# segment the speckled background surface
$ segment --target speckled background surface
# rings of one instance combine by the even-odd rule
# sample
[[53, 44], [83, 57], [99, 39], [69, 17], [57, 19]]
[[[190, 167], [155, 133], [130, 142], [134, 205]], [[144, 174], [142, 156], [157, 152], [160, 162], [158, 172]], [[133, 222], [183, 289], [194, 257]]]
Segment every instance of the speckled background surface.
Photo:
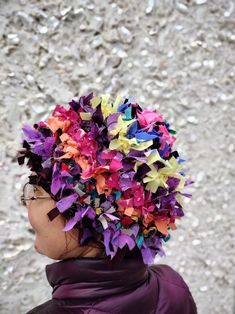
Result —
[[235, 14], [234, 1], [219, 0], [169, 1], [145, 0], [114, 1], [14, 0], [8, 1], [0, 0], [0, 131], [1, 135], [0, 150], [0, 238], [1, 252], [0, 275], [0, 313], [23, 313], [50, 298], [51, 290], [46, 280], [44, 267], [53, 261], [33, 251], [33, 236], [29, 231], [30, 226], [27, 219], [27, 211], [18, 203], [21, 189], [29, 174], [27, 169], [17, 165], [15, 156], [21, 133], [20, 129], [22, 122], [32, 123], [46, 117], [56, 103], [66, 105], [71, 99], [92, 91], [96, 93], [110, 93], [113, 99], [118, 95], [133, 97], [142, 105], [156, 108], [172, 123], [177, 132], [177, 139], [175, 146], [186, 161], [184, 169], [196, 183], [186, 191], [193, 193], [193, 199], [186, 203], [185, 218], [178, 222], [178, 229], [172, 235], [172, 239], [166, 245], [167, 258], [156, 258], [156, 263], [167, 263], [181, 273], [189, 286], [197, 304], [199, 314], [234, 314], [235, 257], [234, 242], [235, 153], [235, 85]]

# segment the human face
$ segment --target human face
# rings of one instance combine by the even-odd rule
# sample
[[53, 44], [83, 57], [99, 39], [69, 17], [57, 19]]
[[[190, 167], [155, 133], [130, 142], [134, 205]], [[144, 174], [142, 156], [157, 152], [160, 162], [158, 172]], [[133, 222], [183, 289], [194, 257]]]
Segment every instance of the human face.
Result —
[[102, 256], [103, 252], [101, 249], [91, 246], [79, 246], [78, 239], [78, 230], [71, 230], [67, 232], [62, 231], [65, 225], [65, 221], [61, 215], [59, 215], [51, 221], [47, 215], [50, 210], [56, 207], [56, 203], [44, 189], [40, 186], [35, 186], [34, 195], [37, 198], [27, 201], [28, 215], [29, 222], [35, 232], [35, 241], [34, 246], [37, 252], [48, 257], [56, 260], [60, 260], [72, 257], [87, 257]]
[[[28, 201], [28, 218], [30, 223], [32, 227], [35, 232], [35, 241], [34, 246], [38, 253], [45, 255], [53, 259], [60, 259], [61, 254], [63, 253], [66, 247], [65, 236], [65, 232], [63, 231], [64, 225], [64, 221], [60, 215], [56, 217], [52, 222], [46, 214], [57, 205], [52, 198], [46, 198], [44, 199], [37, 199]], [[50, 196], [43, 188], [39, 186], [35, 186], [34, 196]]]
[[[35, 232], [35, 241], [34, 246], [37, 252], [50, 258], [57, 260], [65, 259], [70, 257], [87, 256], [87, 257], [99, 255], [102, 251], [98, 248], [91, 247], [87, 246], [79, 246], [78, 241], [78, 231], [74, 230], [70, 230], [69, 232], [62, 231], [65, 225], [65, 221], [60, 214], [51, 221], [47, 215], [48, 212], [56, 206], [56, 201], [49, 197], [50, 198], [38, 198], [27, 201], [28, 214], [28, 218], [30, 223], [32, 227]], [[35, 186], [34, 196], [38, 196], [51, 196], [40, 186]], [[35, 173], [31, 173], [32, 176]], [[69, 239], [69, 242], [66, 240]]]

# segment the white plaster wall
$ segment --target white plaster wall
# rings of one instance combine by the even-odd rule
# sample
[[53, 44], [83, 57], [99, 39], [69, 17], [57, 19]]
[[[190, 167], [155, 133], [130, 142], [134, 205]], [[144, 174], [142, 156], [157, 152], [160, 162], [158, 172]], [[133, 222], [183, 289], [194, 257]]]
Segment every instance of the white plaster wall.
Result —
[[186, 216], [178, 225], [178, 230], [172, 233], [172, 238], [166, 245], [167, 258], [156, 259], [156, 263], [167, 263], [181, 273], [188, 284], [196, 301], [200, 314], [234, 314], [234, 231], [235, 163], [235, 106], [234, 102], [235, 62], [235, 16], [234, 1], [218, 0], [147, 1], [131, 0], [106, 1], [22, 0], [1, 1], [0, 6], [0, 222], [1, 261], [0, 266], [0, 313], [23, 313], [50, 298], [51, 290], [45, 276], [44, 266], [54, 261], [34, 252], [33, 236], [30, 232], [26, 209], [20, 206], [19, 197], [23, 183], [27, 180], [28, 170], [17, 165], [15, 156], [21, 133], [21, 124], [27, 121], [32, 124], [46, 117], [56, 103], [66, 104], [74, 97], [93, 91], [98, 94], [109, 92], [114, 99], [118, 94], [124, 97], [133, 96], [139, 104], [157, 108], [176, 128], [178, 138], [175, 144], [181, 154], [187, 161], [184, 169], [196, 183], [187, 191], [193, 193], [193, 198], [185, 207]]

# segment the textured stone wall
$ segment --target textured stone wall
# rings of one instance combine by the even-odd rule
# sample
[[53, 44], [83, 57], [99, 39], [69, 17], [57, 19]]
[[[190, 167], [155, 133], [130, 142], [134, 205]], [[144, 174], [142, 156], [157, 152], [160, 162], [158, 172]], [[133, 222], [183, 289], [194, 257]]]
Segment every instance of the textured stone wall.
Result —
[[177, 231], [172, 233], [172, 239], [166, 245], [167, 258], [157, 258], [155, 263], [167, 263], [181, 273], [191, 290], [201, 314], [234, 314], [234, 267], [235, 261], [234, 238], [235, 222], [234, 218], [235, 176], [234, 158], [235, 122], [234, 86], [235, 76], [235, 16], [234, 1], [218, 0], [147, 1], [131, 0], [106, 1], [22, 0], [0, 0], [0, 130], [1, 134], [0, 149], [0, 236], [1, 252], [0, 275], [0, 313], [23, 313], [50, 298], [51, 290], [45, 276], [44, 266], [53, 261], [35, 252], [26, 209], [20, 206], [19, 197], [23, 183], [27, 180], [28, 170], [17, 165], [15, 156], [21, 133], [20, 129], [23, 122], [33, 123], [46, 117], [56, 103], [65, 104], [74, 98], [91, 91], [98, 93], [110, 93], [113, 99], [118, 95], [133, 98], [142, 105], [158, 109], [173, 125], [177, 132], [177, 140], [175, 144], [182, 157], [186, 159], [185, 170], [196, 183], [186, 191], [194, 193], [192, 200], [186, 203], [185, 218], [179, 222]]

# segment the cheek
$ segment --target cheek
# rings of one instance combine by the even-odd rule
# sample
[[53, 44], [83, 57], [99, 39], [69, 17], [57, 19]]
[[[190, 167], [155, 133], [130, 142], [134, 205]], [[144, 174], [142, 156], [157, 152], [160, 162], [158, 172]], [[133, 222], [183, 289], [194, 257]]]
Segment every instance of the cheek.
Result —
[[40, 230], [40, 225], [39, 218], [32, 209], [29, 209], [28, 212], [28, 219], [30, 224], [36, 233], [37, 232]]
[[28, 220], [35, 232], [35, 248], [38, 253], [45, 255], [53, 259], [60, 259], [61, 254], [64, 254], [66, 247], [66, 243], [65, 234], [63, 230], [65, 224], [59, 216], [52, 221], [50, 221], [47, 215], [48, 211], [53, 207], [46, 204], [43, 206], [36, 206], [38, 207], [31, 206], [28, 210]]
[[47, 256], [50, 258], [55, 259], [59, 259], [60, 255], [64, 253], [66, 246], [65, 238], [63, 234], [60, 232], [56, 230], [44, 230], [44, 231], [40, 233], [36, 233], [35, 244], [35, 248], [38, 252]]
[[47, 214], [53, 207], [54, 203], [48, 202], [39, 202], [38, 200], [37, 204], [35, 201], [34, 203], [32, 202], [28, 209], [28, 218], [29, 222], [34, 230], [36, 231], [34, 232], [41, 232], [41, 230], [49, 224], [48, 219], [49, 221], [49, 216], [48, 218]]

